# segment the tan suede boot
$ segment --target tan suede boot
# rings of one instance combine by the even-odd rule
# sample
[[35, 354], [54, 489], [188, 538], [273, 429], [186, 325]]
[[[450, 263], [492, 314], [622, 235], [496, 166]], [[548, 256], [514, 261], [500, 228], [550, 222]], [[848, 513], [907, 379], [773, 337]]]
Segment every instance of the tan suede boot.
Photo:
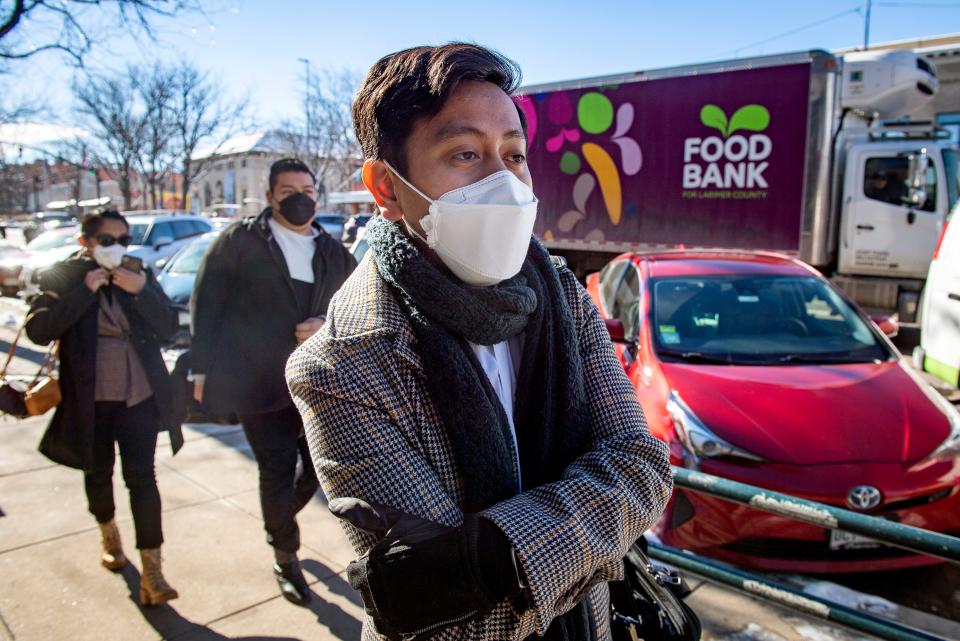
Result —
[[110, 571], [117, 572], [127, 564], [127, 559], [123, 553], [119, 531], [114, 520], [112, 519], [105, 523], [98, 523], [100, 529], [102, 550], [101, 559], [101, 564]]
[[178, 592], [167, 583], [162, 573], [160, 547], [151, 549], [141, 549], [142, 570], [140, 588], [140, 601], [142, 605], [159, 605], [173, 599], [178, 598]]

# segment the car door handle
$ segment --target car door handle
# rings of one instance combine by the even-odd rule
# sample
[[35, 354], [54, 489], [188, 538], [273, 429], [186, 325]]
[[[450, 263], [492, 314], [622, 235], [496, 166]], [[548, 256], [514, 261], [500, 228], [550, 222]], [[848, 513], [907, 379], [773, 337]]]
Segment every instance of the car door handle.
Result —
[[907, 215], [907, 221], [908, 225], [913, 225], [915, 222], [917, 217], [917, 213], [916, 212], [911, 210]]
[[948, 293], [948, 297], [951, 301], [952, 300], [960, 301], [960, 294], [954, 293], [950, 292], [952, 293]]
[[857, 225], [857, 230], [873, 231], [876, 228], [872, 225]]

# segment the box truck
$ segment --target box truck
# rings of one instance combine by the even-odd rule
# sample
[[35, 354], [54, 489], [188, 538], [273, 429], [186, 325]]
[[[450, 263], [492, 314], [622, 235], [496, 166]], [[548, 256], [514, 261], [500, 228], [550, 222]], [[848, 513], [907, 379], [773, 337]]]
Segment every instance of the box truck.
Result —
[[769, 249], [794, 255], [821, 270], [865, 308], [898, 311], [903, 322], [912, 320], [945, 216], [958, 197], [958, 150], [946, 147], [947, 133], [926, 122], [911, 121], [908, 117], [929, 103], [940, 87], [934, 66], [912, 51], [861, 52], [837, 56], [821, 50], [592, 78], [524, 88], [517, 100], [528, 121], [528, 160], [540, 203], [536, 233], [553, 252], [564, 255], [580, 275], [597, 270], [619, 252], [671, 248]]

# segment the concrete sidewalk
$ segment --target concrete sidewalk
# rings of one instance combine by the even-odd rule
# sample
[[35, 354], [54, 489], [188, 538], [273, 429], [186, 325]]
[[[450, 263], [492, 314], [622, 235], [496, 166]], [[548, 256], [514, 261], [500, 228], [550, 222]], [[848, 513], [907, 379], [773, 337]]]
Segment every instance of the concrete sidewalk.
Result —
[[191, 641], [222, 639], [359, 639], [361, 609], [358, 598], [344, 579], [343, 570], [353, 555], [335, 520], [318, 497], [301, 513], [303, 566], [316, 597], [309, 608], [298, 608], [280, 598], [272, 573], [272, 554], [264, 539], [258, 501], [256, 464], [239, 427], [193, 426], [186, 428], [187, 444], [178, 456], [172, 457], [164, 434], [158, 447], [157, 477], [163, 502], [165, 575], [181, 596], [162, 608], [141, 608], [137, 603], [139, 573], [127, 493], [117, 468], [115, 479], [116, 514], [131, 563], [121, 574], [113, 574], [98, 566], [99, 531], [87, 511], [80, 472], [48, 463], [35, 449], [46, 419], [0, 423], [0, 548], [0, 639], [36, 640], [57, 639], [85, 640], [172, 639]]

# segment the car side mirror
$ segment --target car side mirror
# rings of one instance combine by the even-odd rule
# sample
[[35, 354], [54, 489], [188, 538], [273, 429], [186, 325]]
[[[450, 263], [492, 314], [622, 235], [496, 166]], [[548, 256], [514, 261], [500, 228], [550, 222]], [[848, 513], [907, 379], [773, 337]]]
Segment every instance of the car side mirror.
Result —
[[159, 236], [153, 244], [154, 248], [158, 250], [173, 243], [174, 239], [169, 236]]
[[625, 330], [622, 321], [618, 319], [604, 319], [604, 322], [609, 335], [612, 342], [617, 343], [625, 343]]
[[897, 336], [899, 331], [899, 318], [895, 315], [877, 315], [869, 317], [871, 320], [883, 334], [890, 338], [893, 338]]
[[638, 341], [633, 338], [627, 338], [625, 334], [625, 329], [621, 320], [617, 319], [604, 319], [605, 325], [611, 340], [613, 343], [625, 345], [635, 348], [638, 346]]
[[161, 258], [160, 260], [156, 261], [155, 266], [156, 270], [159, 271], [163, 269], [166, 265], [168, 262], [167, 258]]

